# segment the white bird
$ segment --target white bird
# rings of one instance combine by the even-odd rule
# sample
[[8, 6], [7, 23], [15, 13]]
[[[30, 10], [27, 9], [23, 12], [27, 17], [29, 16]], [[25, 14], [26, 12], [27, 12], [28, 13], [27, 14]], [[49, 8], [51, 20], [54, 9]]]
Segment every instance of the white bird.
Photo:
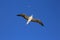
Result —
[[42, 25], [43, 27], [44, 25], [41, 20], [34, 19], [33, 16], [34, 15], [28, 16], [27, 16], [24, 14], [19, 14], [16, 16], [21, 16], [27, 20], [27, 24], [29, 24], [32, 20], [32, 22], [36, 22]]
[[28, 25], [33, 18], [32, 14], [28, 19], [27, 23]]

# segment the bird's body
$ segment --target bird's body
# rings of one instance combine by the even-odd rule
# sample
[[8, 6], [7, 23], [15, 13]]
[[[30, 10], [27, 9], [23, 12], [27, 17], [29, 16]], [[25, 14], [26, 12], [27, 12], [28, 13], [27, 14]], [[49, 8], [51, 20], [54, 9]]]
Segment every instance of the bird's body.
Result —
[[28, 19], [27, 24], [29, 24], [29, 23], [33, 18], [32, 14]]
[[34, 19], [32, 15], [30, 16], [28, 16], [24, 14], [19, 14], [16, 16], [21, 16], [27, 20], [27, 24], [29, 24], [31, 22], [36, 22], [42, 25], [43, 27], [44, 25], [41, 20]]

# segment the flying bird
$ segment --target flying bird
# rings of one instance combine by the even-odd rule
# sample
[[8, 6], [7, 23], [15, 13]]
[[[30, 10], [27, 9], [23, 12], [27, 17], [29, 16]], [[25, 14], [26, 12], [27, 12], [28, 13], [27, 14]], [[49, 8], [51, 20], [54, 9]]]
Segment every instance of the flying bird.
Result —
[[44, 25], [41, 20], [40, 20], [33, 18], [33, 15], [29, 16], [26, 15], [22, 13], [23, 14], [19, 14], [16, 16], [20, 16], [27, 20], [27, 24], [31, 23], [29, 22], [34, 22], [38, 23], [43, 26], [44, 26]]

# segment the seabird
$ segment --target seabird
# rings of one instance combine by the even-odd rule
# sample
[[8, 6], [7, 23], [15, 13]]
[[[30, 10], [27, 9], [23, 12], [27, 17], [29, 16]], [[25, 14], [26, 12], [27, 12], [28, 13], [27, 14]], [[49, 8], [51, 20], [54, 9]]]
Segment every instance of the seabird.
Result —
[[43, 27], [44, 25], [41, 20], [35, 19], [34, 20], [33, 15], [29, 16], [26, 15], [22, 13], [23, 14], [19, 14], [16, 16], [20, 16], [27, 20], [27, 24], [29, 24], [31, 22], [36, 22], [42, 25]]

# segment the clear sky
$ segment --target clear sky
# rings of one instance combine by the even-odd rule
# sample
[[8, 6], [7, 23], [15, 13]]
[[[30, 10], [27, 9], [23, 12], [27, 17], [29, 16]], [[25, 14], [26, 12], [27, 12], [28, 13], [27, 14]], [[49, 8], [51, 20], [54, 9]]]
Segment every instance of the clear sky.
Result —
[[[0, 40], [60, 40], [60, 0], [0, 0]], [[26, 23], [27, 22], [24, 18], [16, 16], [17, 14], [21, 14], [19, 13], [25, 13], [25, 14], [30, 16], [31, 15], [33, 14], [33, 17], [39, 19], [43, 22], [45, 26], [43, 27], [37, 23], [30, 22], [27, 26]]]

